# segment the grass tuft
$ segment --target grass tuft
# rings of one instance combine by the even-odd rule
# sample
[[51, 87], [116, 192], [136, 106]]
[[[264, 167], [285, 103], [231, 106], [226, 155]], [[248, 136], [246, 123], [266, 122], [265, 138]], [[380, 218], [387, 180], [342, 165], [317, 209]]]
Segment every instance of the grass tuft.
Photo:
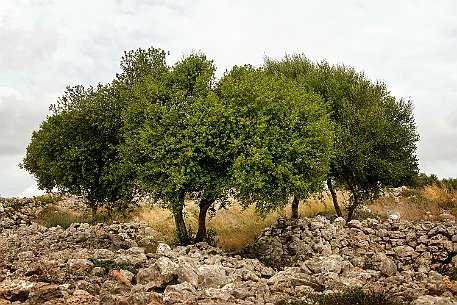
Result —
[[40, 224], [48, 228], [55, 227], [59, 226], [65, 229], [69, 227], [74, 223], [81, 223], [85, 222], [92, 223], [91, 217], [86, 215], [71, 211], [60, 208], [54, 205], [46, 205], [43, 209], [36, 217], [35, 221]]
[[407, 189], [401, 192], [400, 196], [396, 198], [389, 196], [380, 197], [370, 205], [370, 209], [374, 212], [379, 213], [388, 210], [395, 210], [399, 212], [402, 219], [415, 222], [430, 218], [430, 216], [437, 217], [445, 211], [457, 217], [457, 192], [434, 185], [416, 189]]

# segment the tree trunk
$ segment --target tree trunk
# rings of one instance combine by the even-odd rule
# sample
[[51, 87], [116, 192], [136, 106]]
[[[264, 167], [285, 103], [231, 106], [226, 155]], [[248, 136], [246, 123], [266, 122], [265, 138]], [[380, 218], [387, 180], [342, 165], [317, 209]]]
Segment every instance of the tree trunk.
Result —
[[214, 201], [215, 200], [204, 198], [202, 198], [199, 205], [198, 229], [195, 239], [196, 243], [204, 241], [207, 232], [206, 229], [206, 218], [207, 212], [209, 208]]
[[348, 222], [352, 220], [356, 206], [355, 204], [351, 204], [348, 208], [347, 220], [346, 221]]
[[298, 197], [294, 194], [292, 196], [292, 201], [291, 210], [292, 214], [291, 218], [294, 219], [298, 219], [299, 215], [298, 216], [299, 201]]
[[327, 179], [327, 185], [331, 194], [332, 199], [334, 207], [338, 217], [343, 217], [342, 212], [339, 206], [337, 198], [337, 195], [334, 189], [332, 184], [332, 180], [331, 179]]
[[189, 238], [188, 233], [184, 219], [183, 212], [184, 204], [185, 206], [184, 200], [185, 194], [181, 192], [178, 192], [175, 199], [174, 197], [173, 200], [175, 202], [171, 202], [171, 206], [168, 207], [171, 208], [171, 209], [175, 222], [177, 236], [179, 243], [183, 244], [189, 244]]
[[354, 215], [354, 213], [355, 209], [359, 206], [360, 202], [359, 201], [359, 197], [357, 192], [355, 188], [351, 186], [350, 185], [350, 190], [352, 194], [352, 201], [349, 207], [348, 206], [347, 222], [351, 221]]
[[177, 234], [178, 240], [182, 243], [187, 243], [189, 238], [185, 222], [183, 216], [183, 206], [181, 205], [178, 207], [173, 209], [173, 215], [174, 217]]
[[186, 242], [189, 237], [187, 231], [186, 224], [184, 221], [184, 217], [182, 212], [183, 208], [183, 206], [178, 207], [180, 208], [173, 209], [173, 216], [175, 220], [176, 229], [176, 233], [178, 236], [178, 240], [183, 243], [187, 243]]

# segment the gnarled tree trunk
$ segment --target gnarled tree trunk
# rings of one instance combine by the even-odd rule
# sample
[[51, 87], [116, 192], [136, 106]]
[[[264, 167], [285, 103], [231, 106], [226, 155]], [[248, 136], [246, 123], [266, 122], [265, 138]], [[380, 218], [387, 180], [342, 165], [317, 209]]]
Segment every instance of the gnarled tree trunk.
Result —
[[179, 241], [184, 241], [188, 239], [188, 234], [185, 222], [183, 216], [182, 208], [179, 210], [175, 211], [175, 213], [173, 213], [174, 217], [175, 223], [176, 228]]
[[337, 198], [337, 195], [333, 187], [332, 181], [331, 179], [327, 179], [327, 185], [329, 190], [331, 194], [333, 204], [338, 217], [343, 217], [342, 212], [339, 206]]
[[195, 240], [196, 243], [204, 241], [207, 232], [206, 227], [206, 218], [207, 212], [211, 205], [214, 201], [212, 198], [208, 198], [202, 197], [201, 201], [200, 199], [199, 209], [198, 226], [198, 230], [196, 235]]

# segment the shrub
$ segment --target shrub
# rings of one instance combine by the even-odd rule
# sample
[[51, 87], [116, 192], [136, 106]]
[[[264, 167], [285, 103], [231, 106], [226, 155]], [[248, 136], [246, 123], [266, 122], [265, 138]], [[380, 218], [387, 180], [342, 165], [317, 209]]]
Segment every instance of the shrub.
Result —
[[456, 268], [445, 265], [439, 265], [439, 267], [434, 270], [444, 276], [448, 276], [450, 280], [455, 281], [457, 280], [457, 270]]
[[399, 305], [410, 304], [410, 301], [400, 302], [388, 296], [384, 293], [380, 292], [374, 292], [372, 291], [366, 292], [361, 289], [352, 289], [347, 291], [343, 292], [328, 294], [312, 294], [306, 297], [305, 301], [283, 301], [280, 305]]
[[121, 270], [126, 270], [136, 274], [141, 266], [138, 264], [136, 264], [118, 263], [112, 260], [99, 260], [94, 258], [90, 258], [92, 259], [88, 259], [94, 264], [94, 266], [103, 268], [109, 271], [110, 270], [114, 269]]

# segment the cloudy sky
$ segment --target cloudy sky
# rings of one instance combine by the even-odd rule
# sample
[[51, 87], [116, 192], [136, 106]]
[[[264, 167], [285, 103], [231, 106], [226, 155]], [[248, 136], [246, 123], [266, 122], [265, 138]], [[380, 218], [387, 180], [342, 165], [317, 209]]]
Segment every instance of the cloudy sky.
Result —
[[201, 51], [215, 61], [219, 75], [233, 66], [249, 63], [258, 66], [266, 55], [277, 60], [286, 54], [301, 53], [314, 60], [325, 59], [331, 63], [343, 63], [364, 71], [370, 79], [384, 81], [394, 96], [413, 100], [415, 104], [415, 116], [421, 138], [417, 148], [421, 171], [430, 174], [435, 172], [440, 178], [457, 176], [457, 0], [357, 0], [292, 0], [288, 1], [270, 0], [168, 0], [80, 0], [76, 1], [56, 0], [0, 0], [0, 197], [35, 195], [38, 191], [33, 178], [18, 167], [32, 133], [49, 114], [48, 107], [60, 96], [68, 85], [94, 85], [111, 81], [119, 70], [119, 61], [124, 51], [139, 48], [157, 47], [170, 51], [170, 65], [190, 52]]

